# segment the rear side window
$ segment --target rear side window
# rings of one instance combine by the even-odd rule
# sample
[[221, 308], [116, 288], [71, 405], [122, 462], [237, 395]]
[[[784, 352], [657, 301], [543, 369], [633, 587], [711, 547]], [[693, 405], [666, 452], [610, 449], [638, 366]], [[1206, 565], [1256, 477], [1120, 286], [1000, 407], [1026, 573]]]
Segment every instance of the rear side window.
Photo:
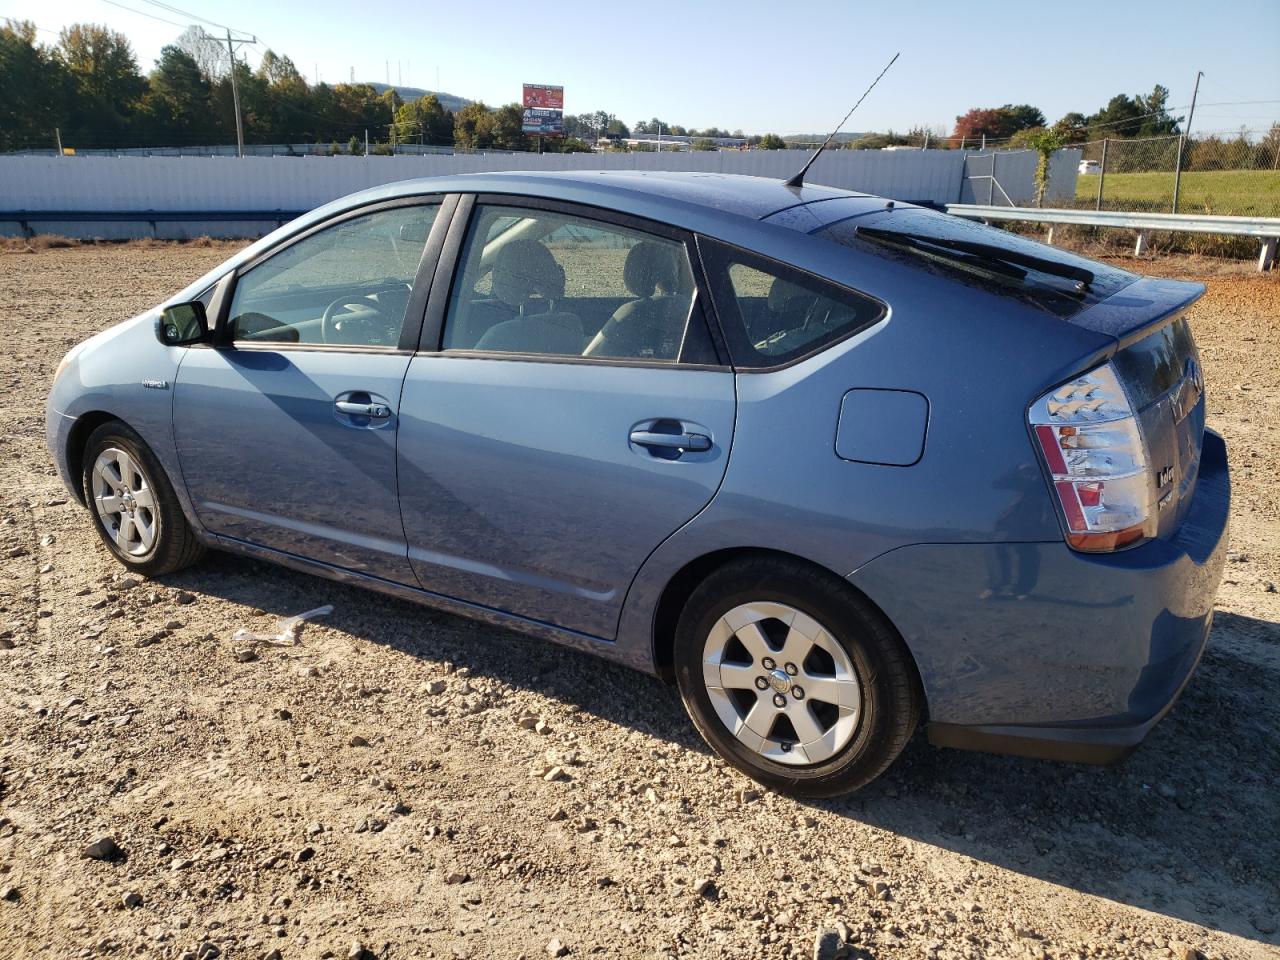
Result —
[[907, 207], [839, 220], [815, 231], [815, 235], [1026, 304], [1065, 319], [1110, 296], [1137, 279], [1132, 273], [969, 220], [918, 208]]
[[771, 260], [725, 244], [700, 238], [699, 242], [709, 273], [717, 308], [724, 325], [734, 365], [741, 368], [770, 368], [790, 363], [845, 338], [884, 317], [887, 308], [880, 301]]

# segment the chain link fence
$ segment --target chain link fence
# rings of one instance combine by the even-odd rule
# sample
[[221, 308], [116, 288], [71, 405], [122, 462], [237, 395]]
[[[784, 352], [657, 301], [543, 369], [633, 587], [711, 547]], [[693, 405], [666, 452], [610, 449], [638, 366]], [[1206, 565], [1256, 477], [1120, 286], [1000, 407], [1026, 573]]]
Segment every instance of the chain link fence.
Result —
[[1280, 129], [1261, 132], [1242, 130], [1231, 133], [1134, 139], [1104, 139], [1084, 143], [1074, 205], [1079, 208], [1136, 212], [1167, 212], [1243, 216], [1280, 216]]

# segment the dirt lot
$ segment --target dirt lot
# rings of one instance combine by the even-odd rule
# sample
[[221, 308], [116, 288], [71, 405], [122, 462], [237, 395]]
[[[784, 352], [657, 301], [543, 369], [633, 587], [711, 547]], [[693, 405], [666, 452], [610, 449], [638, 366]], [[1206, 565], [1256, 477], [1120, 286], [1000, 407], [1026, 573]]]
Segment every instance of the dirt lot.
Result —
[[[695, 736], [674, 693], [656, 681], [559, 648], [244, 559], [212, 554], [201, 567], [158, 582], [130, 583], [93, 536], [84, 510], [66, 498], [43, 445], [44, 397], [56, 364], [70, 344], [153, 303], [230, 254], [230, 246], [88, 246], [0, 256], [0, 752], [0, 957], [486, 957], [604, 956], [809, 957], [822, 927], [838, 927], [852, 957], [1278, 957], [1280, 949], [1280, 540], [1280, 277], [1217, 270], [1192, 318], [1207, 370], [1211, 422], [1230, 442], [1236, 487], [1232, 556], [1206, 661], [1178, 705], [1136, 754], [1115, 768], [1092, 768], [935, 750], [918, 738], [887, 776], [855, 798], [806, 804], [763, 792], [716, 760]], [[256, 662], [235, 659], [231, 635], [328, 602], [337, 608], [289, 648], [264, 648]], [[115, 862], [84, 858], [87, 847], [107, 836], [123, 851]], [[1146, 264], [1169, 275], [1204, 272], [1194, 263]]]

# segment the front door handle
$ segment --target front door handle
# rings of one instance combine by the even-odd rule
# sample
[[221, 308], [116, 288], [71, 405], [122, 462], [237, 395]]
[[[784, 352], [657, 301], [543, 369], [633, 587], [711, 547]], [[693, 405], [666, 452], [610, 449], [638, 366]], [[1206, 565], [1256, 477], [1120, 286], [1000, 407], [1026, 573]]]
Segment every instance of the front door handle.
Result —
[[334, 407], [339, 413], [350, 416], [360, 416], [375, 419], [386, 419], [390, 417], [390, 408], [385, 404], [374, 402], [356, 402], [345, 400], [337, 400]]
[[676, 451], [704, 452], [710, 450], [712, 446], [711, 438], [703, 434], [689, 433], [670, 434], [637, 429], [630, 432], [630, 442], [645, 447]]

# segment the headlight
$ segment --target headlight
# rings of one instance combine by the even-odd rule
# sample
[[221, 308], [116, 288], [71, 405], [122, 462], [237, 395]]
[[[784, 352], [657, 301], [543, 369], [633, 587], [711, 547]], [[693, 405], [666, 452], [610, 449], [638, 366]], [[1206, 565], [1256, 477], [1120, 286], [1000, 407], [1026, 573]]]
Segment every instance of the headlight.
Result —
[[72, 347], [61, 360], [56, 369], [53, 381], [55, 384], [59, 378], [84, 345], [83, 342]]

